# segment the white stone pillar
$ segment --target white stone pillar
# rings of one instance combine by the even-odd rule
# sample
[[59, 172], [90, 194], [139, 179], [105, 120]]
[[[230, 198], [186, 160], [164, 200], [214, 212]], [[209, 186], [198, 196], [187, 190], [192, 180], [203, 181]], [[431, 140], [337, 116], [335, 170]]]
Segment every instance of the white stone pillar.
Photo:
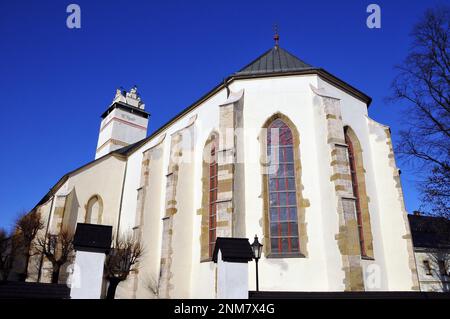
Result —
[[217, 237], [212, 259], [217, 265], [217, 292], [216, 297], [220, 299], [248, 299], [248, 262], [253, 259], [253, 251], [247, 238]]
[[104, 263], [106, 255], [102, 252], [93, 252], [78, 250], [76, 254], [75, 262], [71, 279], [71, 290], [70, 295], [72, 299], [101, 299], [101, 294], [103, 279], [103, 275]]
[[248, 285], [248, 262], [227, 262], [222, 260], [222, 255], [220, 249], [218, 253], [217, 270], [217, 299], [248, 299], [249, 288]]
[[73, 271], [70, 280], [71, 291], [70, 295], [72, 299], [101, 299], [105, 258], [111, 247], [112, 233], [112, 226], [78, 223], [76, 229], [73, 242], [74, 248], [76, 252], [75, 261], [73, 265]]

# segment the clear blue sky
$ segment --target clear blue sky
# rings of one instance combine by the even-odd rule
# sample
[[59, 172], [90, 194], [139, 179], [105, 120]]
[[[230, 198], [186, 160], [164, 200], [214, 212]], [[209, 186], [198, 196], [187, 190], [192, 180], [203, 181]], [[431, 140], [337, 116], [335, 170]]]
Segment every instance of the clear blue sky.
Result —
[[[0, 104], [2, 119], [0, 127], [1, 144], [0, 153], [0, 226], [10, 227], [17, 212], [31, 209], [63, 174], [93, 159], [95, 151], [101, 114], [111, 101], [116, 88], [121, 86], [128, 88], [136, 83], [151, 115], [149, 134], [230, 74], [238, 70], [272, 46], [272, 27], [275, 22], [280, 26], [281, 46], [314, 66], [320, 66], [373, 97], [369, 116], [392, 127], [394, 143], [398, 141], [400, 107], [386, 104], [383, 99], [389, 95], [390, 84], [395, 74], [393, 66], [401, 62], [407, 53], [410, 41], [408, 36], [411, 28], [426, 8], [444, 1], [367, 1], [359, 0], [337, 1], [264, 1], [120, 1], [114, 0], [30, 1], [0, 1]], [[402, 179], [408, 211], [416, 209], [419, 204], [414, 184], [414, 176], [399, 162], [403, 172]], [[380, 4], [382, 11], [382, 29], [375, 30], [366, 28], [366, 6], [371, 3]], [[66, 28], [66, 5], [77, 2], [81, 8], [81, 29], [75, 30]]]

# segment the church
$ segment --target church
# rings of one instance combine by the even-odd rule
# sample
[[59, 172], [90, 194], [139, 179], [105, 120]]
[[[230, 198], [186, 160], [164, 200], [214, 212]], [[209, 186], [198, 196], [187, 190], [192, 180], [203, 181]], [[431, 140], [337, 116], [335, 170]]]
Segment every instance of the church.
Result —
[[[78, 222], [112, 226], [114, 237], [132, 233], [143, 244], [144, 252], [137, 269], [118, 288], [116, 298], [217, 298], [217, 267], [212, 260], [216, 239], [220, 237], [251, 238], [257, 235], [264, 247], [259, 263], [259, 290], [265, 291], [329, 292], [350, 291], [414, 291], [419, 289], [413, 247], [398, 169], [395, 160], [389, 127], [375, 121], [367, 115], [372, 98], [324, 69], [308, 64], [279, 46], [277, 38], [275, 45], [253, 61], [228, 77], [149, 136], [147, 130], [151, 118], [136, 87], [127, 91], [119, 90], [101, 117], [95, 160], [63, 176], [35, 207], [45, 219], [47, 233], [57, 234], [64, 228], [74, 231]], [[51, 264], [44, 260], [38, 272], [30, 272], [29, 281], [50, 282]], [[255, 268], [248, 265], [249, 290], [255, 290]]]

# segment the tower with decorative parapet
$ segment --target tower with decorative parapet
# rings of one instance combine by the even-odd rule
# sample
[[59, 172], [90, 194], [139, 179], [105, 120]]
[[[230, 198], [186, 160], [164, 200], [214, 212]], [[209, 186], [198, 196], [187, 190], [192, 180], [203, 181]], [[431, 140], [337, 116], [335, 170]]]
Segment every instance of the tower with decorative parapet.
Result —
[[115, 150], [137, 142], [145, 138], [147, 134], [147, 130], [149, 114], [145, 110], [145, 106], [138, 93], [135, 86], [128, 93], [124, 90], [117, 89], [116, 94], [111, 104], [101, 117], [102, 118], [95, 158], [101, 157]]

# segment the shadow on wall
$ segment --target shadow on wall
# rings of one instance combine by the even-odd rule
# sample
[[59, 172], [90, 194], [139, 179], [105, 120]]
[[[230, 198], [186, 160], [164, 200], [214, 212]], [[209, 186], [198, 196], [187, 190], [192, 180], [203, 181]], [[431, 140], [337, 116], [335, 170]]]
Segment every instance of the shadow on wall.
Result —
[[70, 193], [68, 195], [66, 204], [64, 217], [63, 224], [71, 233], [75, 233], [76, 226], [78, 217], [78, 213], [80, 206], [77, 196], [75, 186]]

